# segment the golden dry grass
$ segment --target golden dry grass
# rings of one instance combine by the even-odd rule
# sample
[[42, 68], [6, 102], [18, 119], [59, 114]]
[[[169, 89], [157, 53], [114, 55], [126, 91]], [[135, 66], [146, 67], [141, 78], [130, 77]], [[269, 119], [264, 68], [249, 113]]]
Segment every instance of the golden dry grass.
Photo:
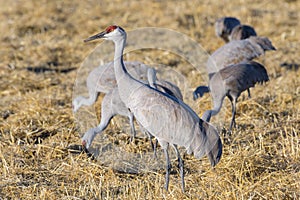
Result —
[[[295, 69], [299, 66], [300, 34], [299, 16], [300, 2], [296, 0], [274, 1], [226, 0], [221, 2], [217, 1], [133, 1], [129, 2], [119, 1], [33, 1], [1, 0], [0, 15], [0, 115], [0, 199], [300, 199], [300, 143], [299, 139], [300, 119], [300, 70]], [[185, 156], [186, 174], [186, 194], [181, 193], [178, 173], [171, 176], [169, 192], [163, 191], [164, 172], [133, 174], [121, 174], [90, 159], [84, 154], [72, 154], [65, 149], [71, 144], [80, 144], [80, 133], [71, 109], [72, 93], [77, 71], [72, 68], [79, 68], [81, 63], [98, 43], [83, 44], [83, 39], [113, 23], [119, 24], [129, 31], [141, 27], [161, 27], [173, 29], [186, 34], [201, 44], [208, 52], [212, 52], [224, 43], [215, 37], [213, 23], [220, 16], [235, 16], [245, 23], [254, 26], [259, 34], [270, 38], [278, 51], [265, 54], [260, 60], [268, 70], [270, 82], [252, 89], [252, 98], [238, 102], [237, 127], [230, 136], [221, 134], [224, 145], [223, 156], [215, 171], [211, 169], [206, 158], [197, 160], [190, 156]], [[196, 73], [186, 69], [180, 61], [174, 68], [186, 75], [193, 88], [201, 83]], [[117, 133], [122, 131], [117, 119], [105, 132], [127, 143], [128, 137], [120, 137]], [[209, 96], [196, 102], [199, 115], [211, 106]], [[155, 55], [156, 63], [171, 63], [169, 55]], [[230, 109], [227, 101], [223, 109], [226, 115], [225, 128], [229, 127]], [[36, 67], [46, 68], [50, 71], [37, 73], [27, 70]], [[132, 60], [142, 58], [144, 54], [132, 54]], [[142, 142], [132, 147], [148, 146], [148, 142]], [[284, 63], [289, 64], [292, 69], [280, 66]]]

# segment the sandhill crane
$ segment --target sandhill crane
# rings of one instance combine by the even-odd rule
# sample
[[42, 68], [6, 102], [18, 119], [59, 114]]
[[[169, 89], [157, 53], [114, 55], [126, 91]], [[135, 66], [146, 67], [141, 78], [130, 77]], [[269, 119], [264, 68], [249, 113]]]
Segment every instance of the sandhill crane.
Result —
[[[207, 61], [207, 68], [209, 79], [212, 75], [220, 70], [225, 67], [233, 64], [237, 64], [241, 62], [247, 62], [262, 55], [267, 51], [272, 50], [276, 50], [269, 39], [265, 37], [255, 37], [251, 36], [250, 38], [242, 40], [235, 40], [228, 43], [224, 45], [215, 51]], [[198, 97], [202, 97], [204, 93], [209, 92], [208, 86], [199, 86], [193, 93], [194, 100], [198, 98]], [[251, 90], [247, 89], [249, 98], [250, 96], [250, 91]]]
[[[120, 98], [118, 87], [116, 87], [106, 94], [103, 99], [101, 105], [101, 119], [99, 124], [97, 127], [91, 128], [86, 132], [82, 138], [82, 141], [87, 149], [91, 146], [92, 142], [97, 134], [101, 134], [106, 128], [114, 116], [117, 115], [128, 117], [131, 130], [131, 135], [133, 139], [136, 134], [134, 123], [134, 118], [133, 114], [129, 110]], [[148, 81], [150, 86], [156, 88], [161, 91], [173, 96], [178, 99], [182, 100], [183, 98], [179, 88], [175, 85], [167, 81], [163, 80], [157, 80], [156, 73], [155, 69], [151, 68], [148, 68], [147, 73]], [[155, 155], [155, 148], [151, 140], [150, 135], [141, 127], [140, 127], [145, 134], [149, 136], [151, 144]], [[100, 84], [98, 82], [94, 84]]]
[[246, 39], [252, 36], [257, 36], [257, 34], [255, 30], [252, 26], [246, 25], [240, 24], [242, 25], [238, 25], [234, 27], [230, 35], [229, 34], [229, 39], [230, 41], [235, 40], [241, 40]]
[[264, 55], [265, 51], [276, 50], [271, 41], [266, 37], [259, 37], [251, 36], [250, 38], [242, 40], [235, 40], [228, 43], [219, 48], [212, 54], [210, 58], [207, 62], [207, 68], [208, 74], [214, 73], [227, 66], [232, 64], [236, 64], [245, 61], [250, 61], [262, 55]]
[[[228, 66], [222, 69], [218, 72], [211, 75], [211, 78], [209, 82], [209, 89], [212, 96], [214, 105], [212, 110], [208, 110], [202, 115], [202, 119], [208, 122], [210, 121], [211, 116], [216, 115], [220, 110], [225, 96], [227, 96], [231, 102], [232, 108], [232, 117], [229, 129], [230, 132], [235, 122], [236, 106], [237, 100], [241, 93], [251, 87], [254, 87], [256, 83], [263, 83], [268, 81], [269, 79], [267, 72], [264, 66], [259, 63], [252, 61], [241, 63]], [[203, 86], [198, 89], [198, 93], [203, 93], [202, 90], [208, 90]]]
[[210, 160], [211, 165], [214, 166], [219, 162], [222, 152], [222, 144], [218, 133], [215, 127], [199, 118], [197, 114], [188, 106], [180, 100], [147, 85], [135, 79], [129, 74], [123, 61], [123, 52], [126, 40], [126, 33], [123, 28], [115, 25], [107, 27], [104, 31], [86, 39], [85, 42], [101, 38], [113, 41], [115, 46], [114, 63], [114, 68], [119, 94], [121, 99], [134, 115], [137, 121], [152, 135], [157, 139], [165, 153], [166, 161], [166, 182], [165, 187], [168, 191], [170, 170], [171, 168], [168, 151], [168, 145], [173, 146], [177, 154], [182, 184], [182, 189], [184, 192], [184, 168], [182, 159], [176, 145], [184, 146], [187, 150], [187, 153], [194, 153], [196, 158], [200, 158], [206, 154]]
[[234, 27], [241, 24], [239, 20], [237, 18], [231, 17], [224, 17], [217, 19], [215, 23], [215, 31], [217, 36], [222, 38], [225, 42], [229, 42], [229, 37]]

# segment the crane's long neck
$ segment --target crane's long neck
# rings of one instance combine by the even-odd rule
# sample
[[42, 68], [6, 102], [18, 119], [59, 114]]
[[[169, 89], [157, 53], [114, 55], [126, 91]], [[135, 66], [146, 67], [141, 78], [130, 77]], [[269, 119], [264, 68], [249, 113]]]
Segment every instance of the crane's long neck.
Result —
[[212, 110], [209, 110], [205, 111], [201, 118], [203, 120], [207, 122], [210, 122], [211, 116], [217, 115], [219, 113], [222, 106], [222, 105], [224, 98], [223, 96], [223, 98], [216, 100], [214, 98], [214, 106]]
[[155, 69], [151, 68], [150, 67], [147, 71], [147, 76], [148, 82], [150, 86], [150, 87], [155, 88], [157, 89], [156, 84], [157, 76], [156, 78], [156, 73]]
[[127, 104], [126, 100], [128, 99], [128, 95], [133, 91], [139, 87], [140, 85], [128, 72], [124, 64], [123, 59], [123, 52], [126, 41], [126, 36], [123, 37], [118, 39], [114, 41], [115, 45], [114, 63], [114, 67], [115, 75], [117, 83], [119, 89], [119, 93], [122, 101], [126, 104]]
[[114, 66], [115, 74], [118, 85], [119, 85], [119, 81], [124, 77], [129, 76], [129, 75], [126, 68], [125, 67], [123, 60], [123, 52], [125, 45], [126, 39], [125, 35], [124, 38], [121, 38], [115, 41], [114, 40], [115, 45], [114, 62]]

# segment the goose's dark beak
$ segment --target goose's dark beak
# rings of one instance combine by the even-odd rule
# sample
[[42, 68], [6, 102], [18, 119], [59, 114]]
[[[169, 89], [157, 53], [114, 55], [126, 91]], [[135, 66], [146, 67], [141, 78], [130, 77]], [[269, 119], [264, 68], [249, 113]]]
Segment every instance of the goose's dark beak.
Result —
[[99, 33], [88, 38], [84, 40], [84, 42], [88, 42], [96, 39], [105, 38], [106, 31], [102, 31], [104, 32]]

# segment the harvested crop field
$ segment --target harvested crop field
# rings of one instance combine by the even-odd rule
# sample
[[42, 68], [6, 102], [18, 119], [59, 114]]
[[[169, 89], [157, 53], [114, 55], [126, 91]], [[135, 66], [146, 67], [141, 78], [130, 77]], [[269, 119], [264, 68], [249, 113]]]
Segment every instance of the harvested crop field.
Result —
[[[8, 1], [0, 0], [0, 122], [0, 199], [300, 199], [300, 53], [300, 12], [300, 0], [271, 1], [227, 0], [220, 2], [216, 0], [190, 1], [92, 1], [44, 1]], [[231, 117], [230, 102], [226, 99], [219, 117], [213, 118], [211, 122], [219, 128], [223, 144], [223, 155], [218, 165], [213, 170], [207, 158], [196, 159], [191, 155], [183, 155], [185, 163], [185, 193], [181, 192], [180, 178], [176, 160], [172, 159], [172, 169], [169, 191], [164, 191], [165, 169], [161, 168], [135, 173], [125, 173], [101, 162], [101, 157], [93, 159], [84, 153], [75, 153], [67, 147], [81, 144], [81, 137], [88, 125], [93, 127], [100, 118], [100, 106], [104, 94], [100, 95], [94, 108], [97, 117], [91, 118], [91, 124], [80, 124], [82, 115], [72, 113], [72, 104], [76, 80], [84, 89], [84, 77], [78, 76], [84, 67], [83, 62], [102, 41], [87, 43], [82, 42], [86, 38], [101, 31], [110, 24], [118, 24], [128, 31], [146, 27], [165, 28], [184, 34], [199, 44], [210, 54], [225, 43], [214, 34], [214, 23], [216, 19], [225, 16], [233, 16], [254, 27], [259, 35], [268, 37], [277, 50], [268, 52], [257, 60], [267, 68], [271, 80], [250, 90], [252, 98], [248, 99], [246, 92], [242, 94], [237, 105], [236, 127], [229, 135], [227, 131]], [[195, 68], [183, 58], [161, 50], [143, 50], [130, 52], [123, 58], [127, 60], [137, 60], [150, 64], [159, 64], [169, 67], [183, 76], [186, 85], [179, 85], [183, 92], [185, 102], [193, 107], [199, 116], [212, 107], [210, 94], [196, 101], [192, 101], [192, 91], [199, 85], [207, 83]], [[137, 138], [131, 143], [127, 118], [115, 117], [103, 134], [110, 142], [126, 151], [135, 152], [152, 152], [147, 138]], [[181, 42], [174, 39], [172, 43], [180, 46]], [[199, 65], [205, 66], [205, 62], [200, 59]], [[113, 47], [112, 43], [107, 41], [106, 45]]]

